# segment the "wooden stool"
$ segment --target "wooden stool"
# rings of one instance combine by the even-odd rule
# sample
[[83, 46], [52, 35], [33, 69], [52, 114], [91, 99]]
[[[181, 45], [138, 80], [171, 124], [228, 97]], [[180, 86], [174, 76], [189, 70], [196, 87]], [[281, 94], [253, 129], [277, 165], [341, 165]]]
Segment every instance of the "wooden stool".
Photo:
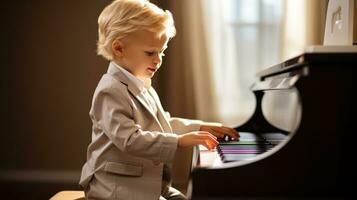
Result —
[[84, 200], [85, 198], [84, 192], [82, 191], [61, 191], [57, 193], [52, 197], [51, 196], [50, 200]]

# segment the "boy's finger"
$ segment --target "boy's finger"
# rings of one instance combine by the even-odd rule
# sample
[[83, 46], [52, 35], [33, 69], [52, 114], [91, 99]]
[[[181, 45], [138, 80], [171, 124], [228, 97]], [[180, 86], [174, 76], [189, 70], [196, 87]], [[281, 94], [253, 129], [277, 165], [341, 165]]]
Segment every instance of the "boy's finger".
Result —
[[201, 135], [212, 135], [214, 138], [215, 136], [210, 133], [211, 132], [205, 131], [198, 131], [198, 134]]
[[217, 140], [217, 138], [211, 134], [207, 134], [209, 135], [205, 135], [203, 139], [206, 140], [210, 141], [217, 144], [219, 143]]
[[208, 150], [211, 150], [211, 146], [206, 142], [202, 142], [201, 145], [205, 146]]
[[217, 140], [217, 137], [210, 133], [211, 132], [204, 131], [200, 131], [200, 136], [206, 138], [208, 138], [209, 137], [214, 139]]
[[224, 130], [219, 127], [215, 127], [211, 129], [220, 137], [218, 138], [222, 138], [226, 135], [225, 131], [222, 131]]
[[209, 141], [204, 142], [207, 144], [207, 147], [208, 145], [210, 150], [214, 149], [217, 145]]
[[231, 128], [225, 127], [221, 127], [226, 133], [228, 135], [233, 138], [234, 138], [238, 139], [240, 136], [238, 132]]

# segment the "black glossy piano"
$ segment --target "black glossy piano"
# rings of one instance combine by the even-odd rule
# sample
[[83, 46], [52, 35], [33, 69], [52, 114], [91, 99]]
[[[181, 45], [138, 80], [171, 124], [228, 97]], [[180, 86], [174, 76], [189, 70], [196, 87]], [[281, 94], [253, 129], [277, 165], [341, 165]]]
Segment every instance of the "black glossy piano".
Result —
[[330, 199], [357, 199], [357, 178], [356, 174], [357, 148], [356, 136], [357, 132], [355, 85], [357, 81], [357, 52], [342, 53], [311, 52], [302, 54], [258, 73], [258, 80], [250, 87], [256, 98], [256, 105], [255, 112], [247, 122], [235, 128], [241, 133], [241, 139], [237, 141], [224, 140], [220, 142], [215, 151], [208, 151], [201, 147], [194, 149], [193, 162], [190, 183], [191, 199], [197, 200], [204, 199]]

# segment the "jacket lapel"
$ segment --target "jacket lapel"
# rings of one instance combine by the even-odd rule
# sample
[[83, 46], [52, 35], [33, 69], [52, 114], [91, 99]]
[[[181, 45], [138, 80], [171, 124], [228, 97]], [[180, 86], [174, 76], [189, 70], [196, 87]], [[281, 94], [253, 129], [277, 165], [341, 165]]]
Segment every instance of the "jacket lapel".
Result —
[[170, 123], [169, 124], [169, 119], [166, 117], [165, 112], [161, 104], [158, 96], [154, 89], [151, 87], [149, 90], [150, 95], [152, 96], [157, 106], [158, 110], [158, 118], [163, 127], [166, 132], [168, 132], [172, 133], [172, 129]]
[[110, 63], [108, 70], [108, 73], [113, 75], [119, 81], [127, 85], [129, 91], [143, 106], [146, 110], [146, 111], [150, 113], [150, 114], [154, 119], [157, 124], [160, 128], [163, 133], [165, 129], [162, 127], [160, 122], [158, 118], [153, 112], [150, 108], [148, 104], [146, 103], [143, 92], [142, 92], [125, 76], [121, 70], [116, 67], [113, 63]]

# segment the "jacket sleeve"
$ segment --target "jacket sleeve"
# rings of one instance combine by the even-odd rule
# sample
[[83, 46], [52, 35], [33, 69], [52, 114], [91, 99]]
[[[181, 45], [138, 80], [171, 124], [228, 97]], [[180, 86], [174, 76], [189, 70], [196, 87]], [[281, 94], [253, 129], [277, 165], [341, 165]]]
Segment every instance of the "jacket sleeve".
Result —
[[184, 134], [189, 132], [196, 131], [200, 130], [200, 127], [204, 122], [200, 120], [187, 119], [175, 117], [171, 117], [169, 112], [165, 112], [166, 115], [169, 120], [171, 126], [174, 133], [180, 134]]
[[132, 100], [129, 96], [126, 86], [122, 84], [123, 88], [109, 87], [104, 89], [100, 89], [94, 96], [91, 114], [92, 120], [98, 127], [102, 129], [108, 137], [114, 144], [118, 148], [122, 151], [135, 156], [162, 162], [169, 163], [173, 161], [177, 147], [178, 141], [178, 135], [171, 133], [167, 133], [147, 131], [143, 131], [140, 125], [136, 124], [133, 118], [133, 108], [131, 102]]
[[181, 134], [183, 134], [194, 131], [199, 131], [201, 126], [204, 125], [222, 126], [222, 124], [221, 123], [211, 122], [206, 122], [199, 120], [187, 119], [175, 117], [171, 117], [169, 112], [164, 113], [166, 114], [166, 115], [169, 119], [169, 121], [174, 133]]
[[205, 122], [200, 120], [188, 119], [181, 118], [175, 117], [171, 117], [169, 112], [164, 111], [164, 109], [162, 108], [160, 100], [155, 90], [152, 88], [151, 90], [154, 97], [159, 104], [160, 108], [165, 112], [166, 118], [167, 118], [174, 133], [179, 134], [179, 135], [182, 134], [194, 131], [199, 131], [202, 124], [203, 125], [209, 125], [222, 126], [222, 124], [213, 122]]

